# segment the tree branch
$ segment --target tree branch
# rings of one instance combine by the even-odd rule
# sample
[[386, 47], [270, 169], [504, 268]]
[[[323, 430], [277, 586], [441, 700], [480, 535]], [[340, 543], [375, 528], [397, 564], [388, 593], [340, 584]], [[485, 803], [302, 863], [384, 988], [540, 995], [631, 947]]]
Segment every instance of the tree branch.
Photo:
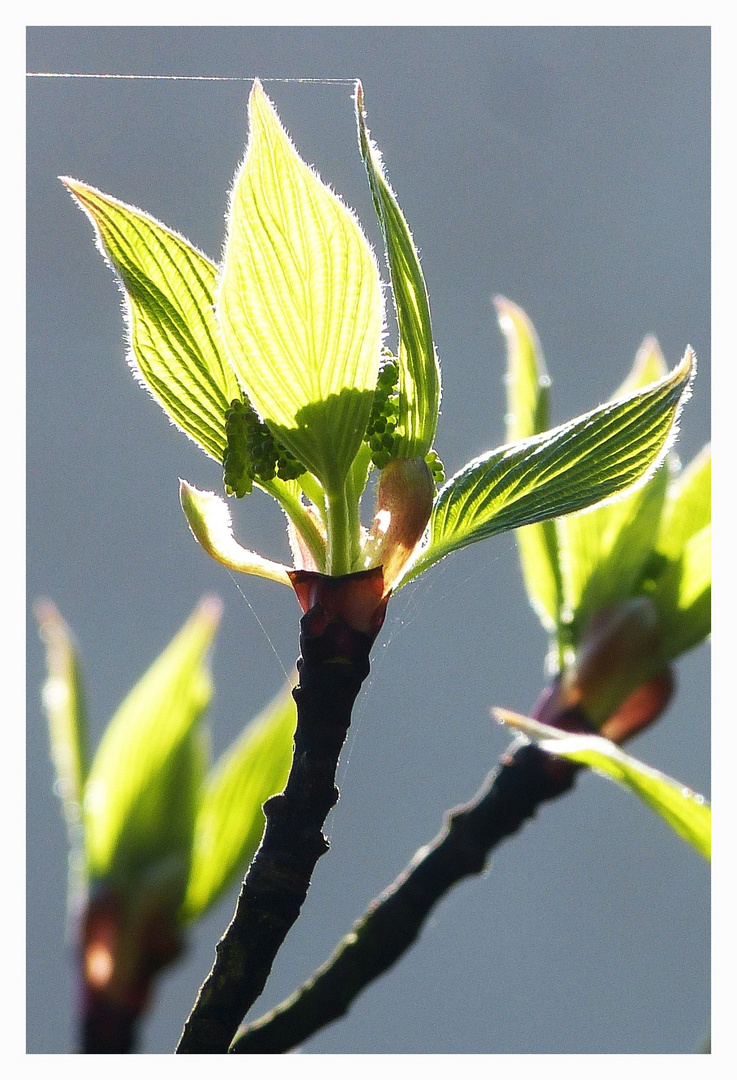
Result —
[[[579, 766], [550, 756], [531, 744], [515, 741], [471, 801], [449, 812], [442, 830], [430, 844], [420, 850], [394, 882], [370, 904], [363, 916], [357, 921], [326, 963], [293, 995], [255, 1023], [241, 1027], [229, 1051], [233, 1053], [285, 1053], [327, 1025], [343, 1016], [361, 991], [394, 964], [415, 941], [432, 909], [453, 886], [466, 877], [483, 872], [490, 852], [501, 841], [516, 832], [534, 814], [543, 802], [559, 797], [573, 786]], [[571, 726], [588, 726], [584, 717], [568, 717]]]
[[178, 1045], [177, 1053], [226, 1053], [240, 1023], [264, 987], [277, 952], [301, 910], [317, 860], [329, 849], [321, 827], [338, 798], [335, 777], [339, 755], [350, 723], [353, 704], [369, 669], [369, 653], [376, 634], [357, 631], [338, 615], [328, 615], [318, 602], [301, 619], [299, 679], [293, 693], [297, 706], [297, 723], [291, 772], [284, 792], [269, 799], [264, 807], [266, 825], [262, 842], [242, 885], [233, 920], [217, 946], [215, 964], [201, 988]]

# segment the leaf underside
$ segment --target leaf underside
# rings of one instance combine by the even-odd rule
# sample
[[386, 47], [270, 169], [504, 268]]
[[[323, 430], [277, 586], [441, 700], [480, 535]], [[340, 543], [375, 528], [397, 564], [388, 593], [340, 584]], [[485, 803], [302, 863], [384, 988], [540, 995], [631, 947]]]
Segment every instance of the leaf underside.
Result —
[[661, 462], [675, 434], [675, 422], [683, 400], [689, 395], [694, 356], [688, 349], [683, 361], [668, 377], [629, 398], [609, 403], [539, 436], [484, 454], [453, 476], [439, 492], [430, 522], [429, 543], [403, 581], [409, 581], [451, 552], [509, 529], [568, 514], [614, 496], [643, 479]]
[[356, 84], [356, 112], [361, 153], [364, 160], [373, 200], [384, 238], [399, 332], [399, 441], [395, 456], [408, 459], [425, 456], [432, 446], [437, 425], [440, 400], [440, 370], [434, 348], [427, 291], [416, 247], [395, 196], [386, 178], [380, 154], [367, 129], [361, 83]]
[[494, 709], [495, 714], [499, 720], [522, 731], [548, 752], [585, 765], [603, 774], [632, 792], [668, 823], [678, 835], [692, 846], [706, 859], [711, 858], [711, 807], [705, 799], [682, 784], [636, 759], [608, 740], [598, 736], [572, 735], [502, 709]]
[[224, 413], [232, 400], [241, 394], [234, 371], [228, 363], [214, 311], [217, 268], [184, 238], [143, 212], [68, 177], [63, 181], [93, 223], [101, 251], [119, 278], [125, 295], [131, 349], [130, 362], [134, 373], [149, 390], [173, 422], [219, 463], [226, 445]]
[[219, 312], [228, 355], [253, 405], [287, 449], [331, 490], [339, 490], [360, 447], [369, 417], [378, 373], [383, 325], [383, 303], [376, 260], [355, 218], [298, 155], [260, 84], [255, 82], [249, 104], [250, 142], [232, 194], [219, 305]]

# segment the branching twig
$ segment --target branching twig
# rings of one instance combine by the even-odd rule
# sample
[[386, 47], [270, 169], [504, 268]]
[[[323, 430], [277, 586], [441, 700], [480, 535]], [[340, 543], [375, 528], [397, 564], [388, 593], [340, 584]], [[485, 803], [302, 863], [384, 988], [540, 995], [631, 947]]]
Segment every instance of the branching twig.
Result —
[[277, 952], [300, 911], [318, 858], [328, 850], [328, 842], [321, 829], [339, 794], [334, 782], [338, 759], [350, 722], [353, 703], [369, 670], [369, 652], [375, 636], [355, 630], [339, 617], [328, 618], [318, 603], [301, 621], [299, 683], [293, 692], [297, 705], [297, 724], [291, 772], [284, 792], [269, 799], [264, 808], [266, 826], [262, 842], [241, 888], [233, 920], [217, 946], [214, 967], [202, 987], [185, 1027], [176, 1053], [226, 1053], [240, 1023], [262, 991]]
[[295, 1047], [328, 1024], [343, 1016], [361, 991], [396, 962], [417, 938], [432, 908], [460, 879], [483, 872], [491, 850], [502, 840], [516, 832], [544, 801], [560, 796], [572, 787], [579, 766], [550, 756], [529, 743], [514, 742], [472, 801], [451, 811], [439, 836], [417, 853], [404, 871], [369, 907], [327, 961], [293, 996], [256, 1022], [241, 1028], [231, 1047], [232, 1053], [283, 1053]]

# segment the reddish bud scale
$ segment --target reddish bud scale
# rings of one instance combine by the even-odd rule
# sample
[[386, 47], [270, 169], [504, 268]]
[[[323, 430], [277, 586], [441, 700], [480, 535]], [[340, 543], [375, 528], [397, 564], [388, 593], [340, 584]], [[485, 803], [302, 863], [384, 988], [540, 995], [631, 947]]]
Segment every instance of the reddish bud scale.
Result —
[[302, 570], [289, 571], [289, 576], [303, 612], [310, 615], [312, 632], [315, 636], [323, 633], [328, 624], [344, 621], [350, 628], [375, 638], [383, 625], [388, 599], [384, 589], [384, 577], [381, 566], [337, 578], [312, 571]]
[[82, 1048], [84, 1053], [128, 1053], [134, 1048], [137, 1025], [149, 1002], [155, 976], [179, 956], [184, 945], [173, 906], [160, 897], [126, 898], [116, 889], [102, 888], [91, 896], [82, 917], [80, 935], [82, 979], [81, 994]]

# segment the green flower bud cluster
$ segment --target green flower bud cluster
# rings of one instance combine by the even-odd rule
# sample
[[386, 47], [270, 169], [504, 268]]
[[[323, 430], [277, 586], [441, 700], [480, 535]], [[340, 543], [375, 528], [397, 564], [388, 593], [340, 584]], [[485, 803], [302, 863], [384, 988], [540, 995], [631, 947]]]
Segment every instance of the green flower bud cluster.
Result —
[[429, 467], [436, 485], [444, 484], [445, 478], [445, 473], [442, 461], [435, 450], [430, 450], [426, 456], [425, 461]]
[[[387, 348], [382, 351], [382, 358], [369, 421], [366, 431], [365, 440], [372, 452], [372, 462], [377, 469], [383, 470], [392, 458], [396, 457], [399, 438], [397, 431], [399, 412], [399, 400], [398, 391], [399, 369], [397, 360]], [[442, 484], [445, 479], [444, 467], [436, 451], [432, 450], [426, 455], [425, 460], [431, 471], [436, 485]]]
[[372, 461], [378, 470], [384, 469], [395, 454], [398, 438], [396, 431], [399, 411], [397, 390], [399, 375], [399, 369], [395, 358], [385, 349], [380, 368], [370, 417], [366, 432], [365, 439], [372, 452]]
[[223, 456], [224, 484], [227, 492], [240, 498], [252, 491], [254, 481], [265, 483], [277, 477], [283, 480], [294, 480], [305, 472], [304, 466], [276, 441], [266, 425], [262, 422], [249, 403], [243, 400], [234, 399], [225, 414], [227, 445]]

